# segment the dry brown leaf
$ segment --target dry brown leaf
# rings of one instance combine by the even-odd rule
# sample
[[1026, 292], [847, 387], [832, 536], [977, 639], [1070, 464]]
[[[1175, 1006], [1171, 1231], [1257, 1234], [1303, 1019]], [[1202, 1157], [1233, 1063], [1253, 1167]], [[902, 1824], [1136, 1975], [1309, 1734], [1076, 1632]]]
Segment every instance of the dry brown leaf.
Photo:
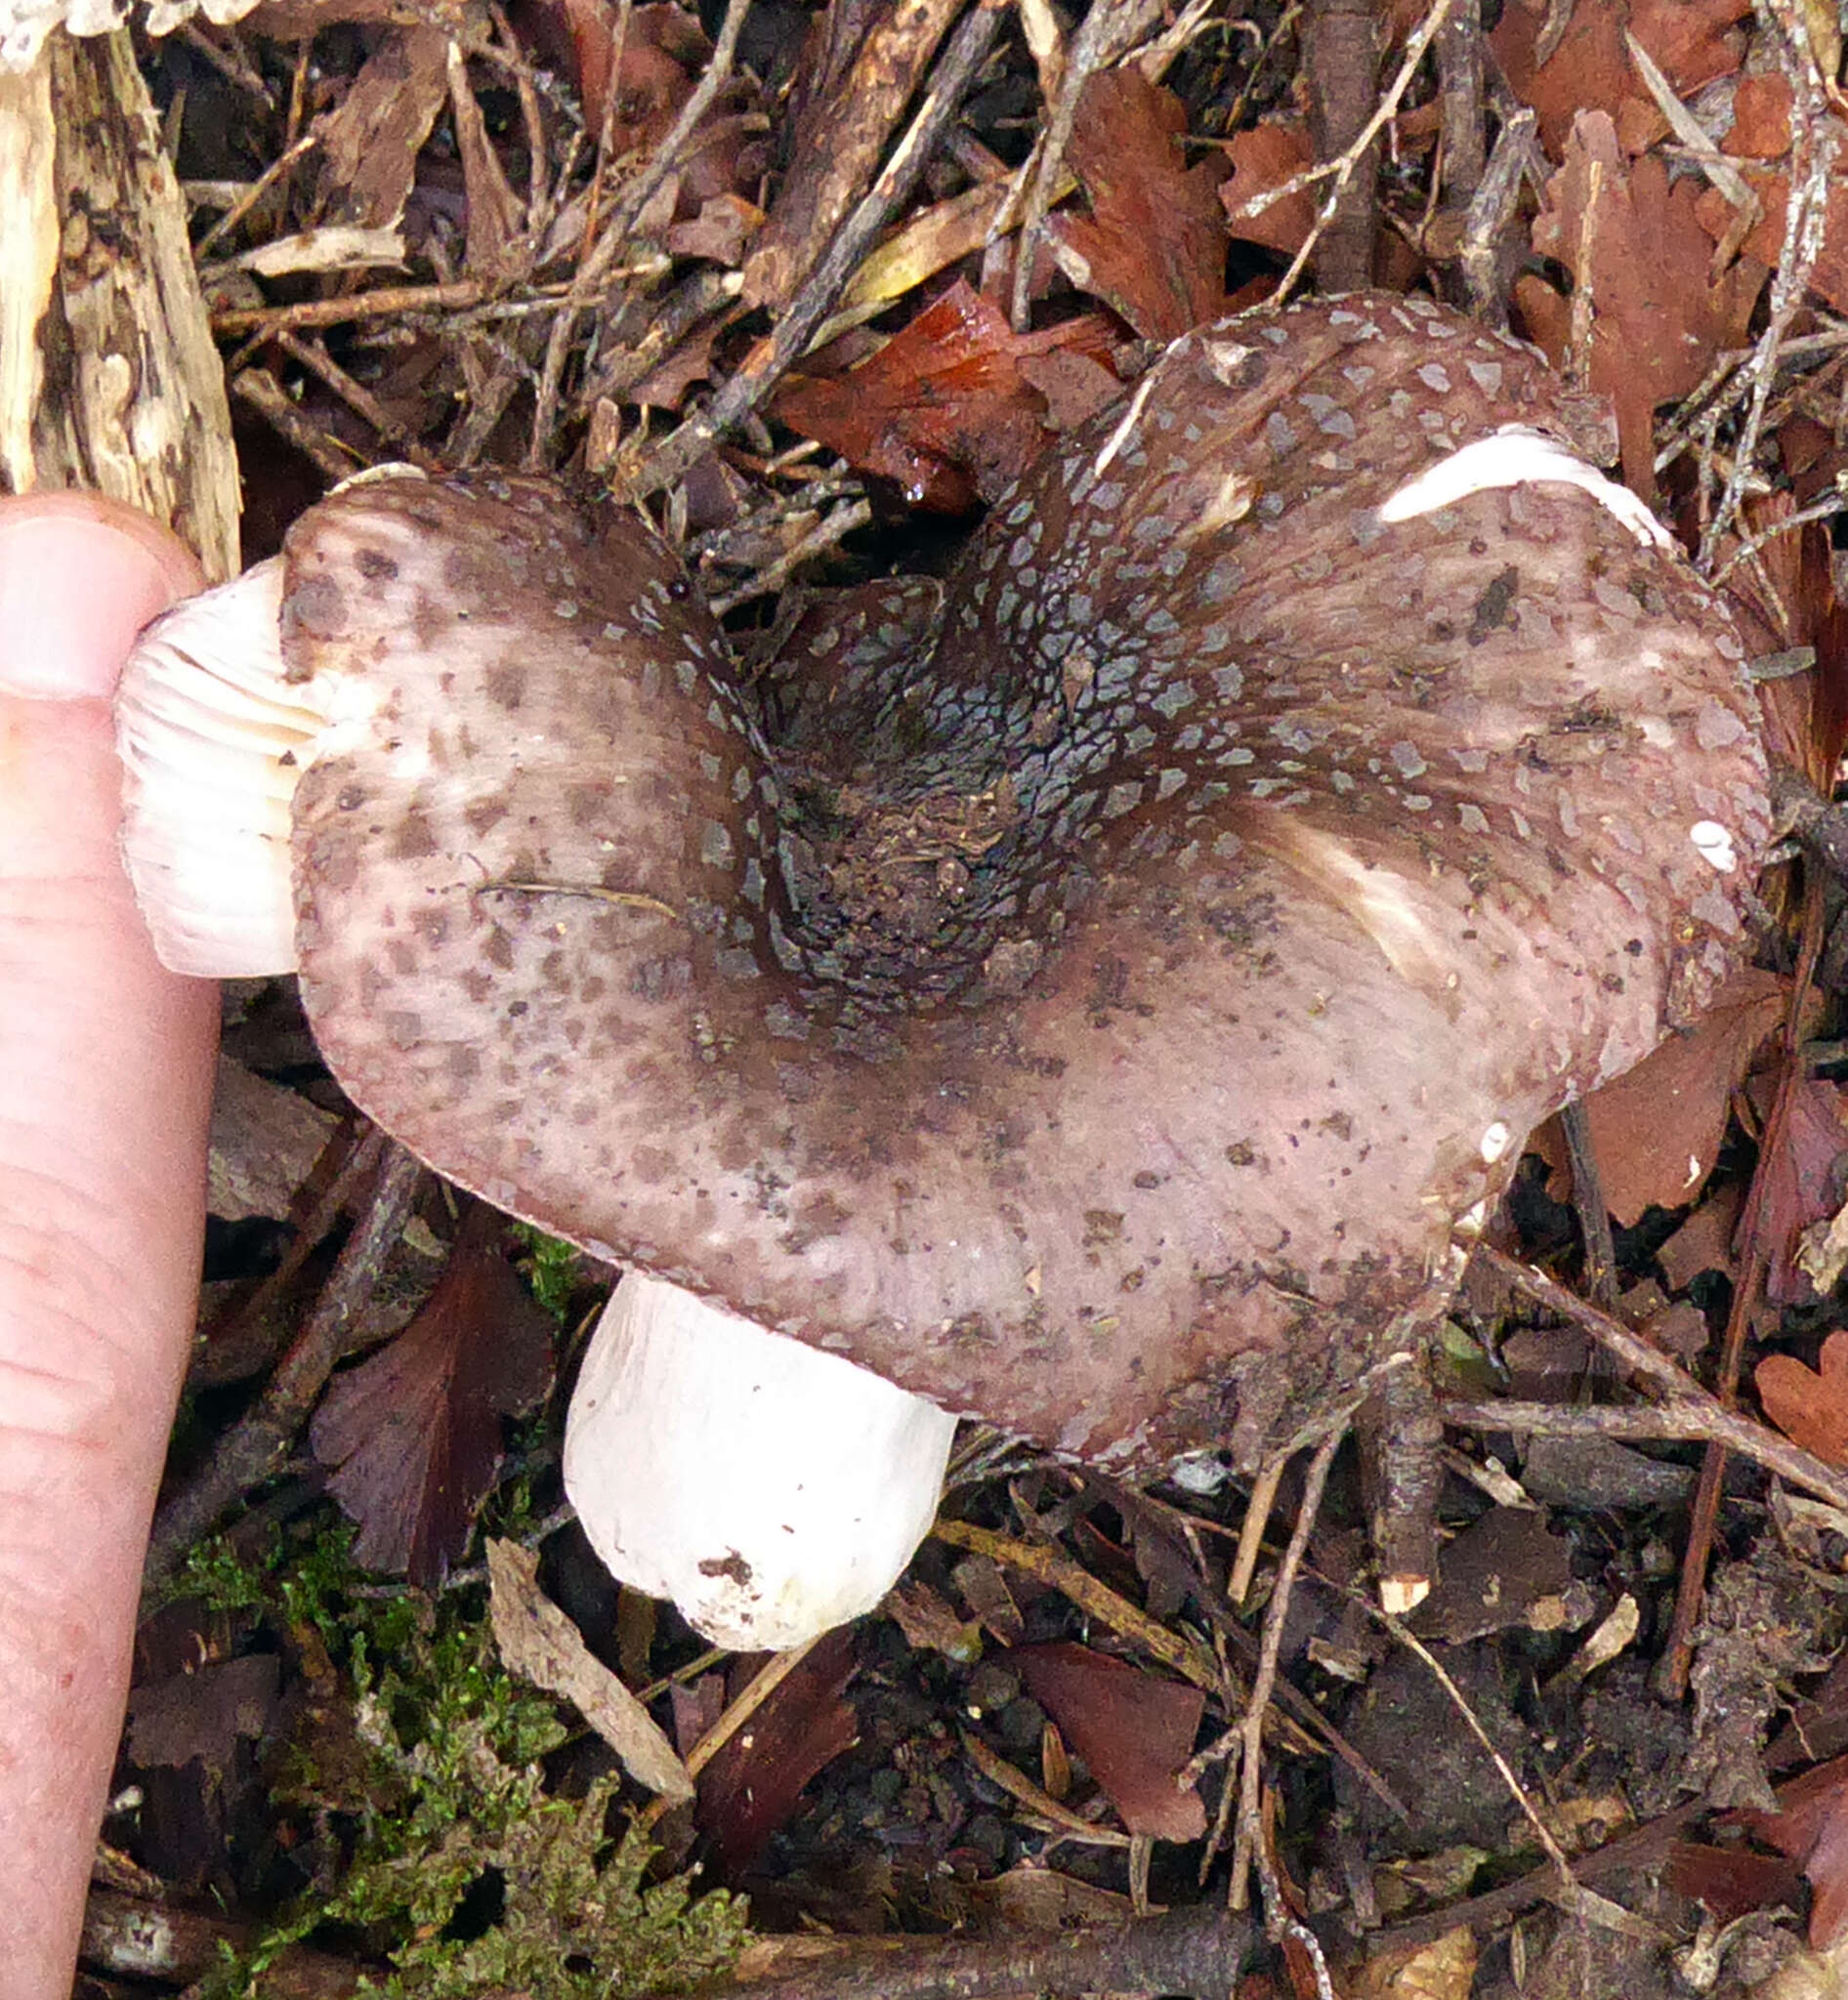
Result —
[[1234, 176], [1218, 188], [1231, 236], [1293, 256], [1307, 239], [1317, 215], [1316, 191], [1304, 189], [1274, 202], [1254, 216], [1241, 216], [1240, 210], [1257, 196], [1280, 187], [1315, 163], [1314, 146], [1305, 128], [1296, 121], [1266, 120], [1232, 136], [1226, 146]]
[[1431, 1941], [1380, 1953], [1367, 1959], [1351, 1978], [1347, 1990], [1353, 2000], [1467, 2000], [1473, 1986], [1478, 1953], [1470, 1927], [1461, 1926]]
[[1797, 1444], [1830, 1463], [1848, 1467], [1848, 1332], [1835, 1332], [1825, 1341], [1816, 1370], [1785, 1354], [1774, 1354], [1758, 1362], [1753, 1381], [1767, 1416]]
[[1597, 109], [1617, 119], [1627, 104], [1641, 106], [1648, 94], [1630, 63], [1624, 38], [1627, 27], [1683, 97], [1737, 70], [1743, 55], [1743, 37], [1737, 25], [1751, 15], [1745, 0], [1638, 0], [1628, 7], [1616, 0], [1584, 0], [1571, 11], [1566, 29], [1546, 62], [1536, 67], [1534, 60], [1542, 31], [1558, 11], [1545, 0], [1510, 0], [1490, 39], [1513, 90], [1538, 113], [1542, 141], [1550, 154], [1559, 158], [1576, 113]]
[[511, 1541], [495, 1537], [487, 1542], [491, 1623], [500, 1655], [508, 1670], [569, 1702], [615, 1754], [631, 1776], [650, 1791], [677, 1804], [694, 1798], [695, 1787], [681, 1759], [644, 1706], [613, 1673], [591, 1653], [574, 1624], [542, 1591], [537, 1581], [538, 1556]]
[[385, 229], [399, 223], [415, 181], [417, 159], [446, 100], [448, 36], [442, 29], [421, 26], [386, 29], [338, 106], [319, 123], [321, 171], [316, 191], [317, 220]]
[[1203, 1690], [1161, 1679], [1081, 1646], [1064, 1643], [1014, 1649], [1010, 1656], [1036, 1700], [1047, 1710], [1116, 1810], [1127, 1831], [1182, 1842], [1197, 1839], [1205, 1831], [1205, 1809], [1195, 1786], [1179, 1789], [1175, 1777], [1191, 1756], [1204, 1706]]
[[[1764, 272], [1758, 267], [1737, 264], [1714, 286], [1705, 281], [1712, 242], [1697, 217], [1698, 188], [1686, 179], [1670, 186], [1666, 165], [1656, 156], [1625, 163], [1609, 114], [1592, 110], [1575, 119], [1560, 172], [1548, 182], [1545, 208], [1533, 226], [1533, 248], [1567, 267], [1578, 287], [1589, 286], [1593, 310], [1589, 385], [1611, 396], [1616, 407], [1625, 480], [1647, 500], [1655, 493], [1653, 422], [1655, 406], [1690, 392], [1701, 382], [1720, 349], [1740, 344]], [[1572, 304], [1535, 278], [1529, 278], [1516, 294], [1534, 337], [1557, 363], [1565, 356]]]
[[[1632, 1226], [1650, 1205], [1674, 1209], [1697, 1199], [1714, 1164], [1725, 1134], [1732, 1095], [1766, 1038], [1779, 1028], [1788, 1004], [1789, 980], [1777, 975], [1748, 968], [1738, 972], [1717, 996], [1714, 1006], [1688, 1032], [1672, 1035], [1634, 1068], [1584, 1100], [1606, 1206], [1621, 1225]], [[1562, 1168], [1566, 1150], [1552, 1120], [1534, 1146]]]
[[[1848, 310], [1848, 186], [1839, 177], [1832, 179], [1827, 191], [1823, 244], [1810, 272], [1809, 287], [1837, 311]], [[1748, 163], [1741, 170], [1760, 201], [1760, 217], [1743, 243], [1743, 260], [1769, 267], [1780, 262], [1785, 235], [1789, 186], [1789, 173]], [[1712, 241], [1727, 237], [1733, 227], [1734, 208], [1717, 189], [1708, 189], [1700, 195], [1694, 207], [1697, 217]]]
[[1187, 115], [1175, 95], [1150, 82], [1132, 65], [1091, 77], [1079, 101], [1068, 160], [1086, 191], [1089, 216], [1060, 213], [1049, 226], [1063, 271], [1078, 288], [1107, 303], [1146, 339], [1167, 342], [1224, 312], [1227, 229], [1216, 190], [1226, 169], [1215, 155], [1189, 169], [1182, 154]]

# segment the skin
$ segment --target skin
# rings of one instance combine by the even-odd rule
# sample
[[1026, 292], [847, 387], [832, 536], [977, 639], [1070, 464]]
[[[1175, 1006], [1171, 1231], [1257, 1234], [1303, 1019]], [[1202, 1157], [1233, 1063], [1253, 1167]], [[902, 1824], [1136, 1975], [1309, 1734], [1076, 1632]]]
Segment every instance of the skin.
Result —
[[134, 632], [166, 604], [202, 586], [193, 559], [152, 522], [94, 496], [65, 494], [0, 500], [0, 1987], [11, 2000], [62, 2000], [68, 1994], [89, 1872], [126, 1699], [143, 1552], [196, 1309], [207, 1121], [217, 1021], [215, 988], [170, 976], [156, 964], [116, 855], [118, 781], [108, 698]]

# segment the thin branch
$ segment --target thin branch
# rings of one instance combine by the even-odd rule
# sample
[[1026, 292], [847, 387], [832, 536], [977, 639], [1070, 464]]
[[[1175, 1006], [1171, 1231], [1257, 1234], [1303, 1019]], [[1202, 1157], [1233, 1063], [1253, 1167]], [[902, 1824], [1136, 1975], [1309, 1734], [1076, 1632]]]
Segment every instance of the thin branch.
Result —
[[162, 1507], [156, 1519], [144, 1576], [145, 1594], [162, 1584], [189, 1550], [243, 1495], [279, 1469], [336, 1362], [341, 1357], [352, 1321], [376, 1285], [379, 1271], [408, 1222], [424, 1168], [413, 1156], [375, 1132], [359, 1150], [378, 1163], [378, 1182], [367, 1213], [350, 1236], [299, 1334], [282, 1355], [258, 1404], [222, 1438], [200, 1472]]
[[632, 491], [640, 500], [678, 481], [715, 440], [757, 410], [830, 312], [875, 236], [910, 193], [1000, 32], [1001, 14], [979, 5], [963, 20], [945, 47], [914, 119], [869, 191], [845, 222], [767, 341], [760, 343], [703, 411], [684, 421], [637, 472]]

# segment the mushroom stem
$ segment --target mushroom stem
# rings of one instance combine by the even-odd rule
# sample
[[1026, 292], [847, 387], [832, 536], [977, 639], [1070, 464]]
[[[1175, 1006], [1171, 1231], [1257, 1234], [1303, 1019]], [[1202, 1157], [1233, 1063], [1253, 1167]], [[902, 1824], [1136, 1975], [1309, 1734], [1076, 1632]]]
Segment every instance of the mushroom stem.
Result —
[[[592, 1546], [620, 1579], [672, 1600], [714, 1642], [754, 1649], [793, 1646], [873, 1606], [895, 1580], [934, 1520], [955, 1418], [861, 1368], [718, 1310], [666, 1281], [631, 1274], [618, 1288], [594, 1337], [571, 1407], [566, 1450], [566, 1482]], [[303, 772], [373, 713], [378, 697], [344, 673], [289, 674], [279, 642], [284, 564], [276, 558], [171, 610], [142, 634], [122, 679], [117, 707], [118, 746], [124, 768], [124, 859], [160, 959], [171, 970], [193, 977], [233, 978], [294, 972], [297, 955], [290, 841], [293, 796]]]
[[632, 1272], [618, 1285], [594, 1334], [570, 1405], [564, 1454], [565, 1485], [595, 1551], [613, 1575], [652, 1596], [670, 1598], [702, 1636], [739, 1650], [792, 1647], [877, 1605], [933, 1524], [955, 1423], [949, 1414], [846, 1360], [775, 1334], [658, 1279]]

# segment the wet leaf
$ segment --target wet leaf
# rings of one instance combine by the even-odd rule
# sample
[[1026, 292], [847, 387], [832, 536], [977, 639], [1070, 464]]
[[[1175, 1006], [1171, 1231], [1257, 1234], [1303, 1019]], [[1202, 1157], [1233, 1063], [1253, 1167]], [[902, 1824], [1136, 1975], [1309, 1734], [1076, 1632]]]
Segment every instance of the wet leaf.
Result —
[[1107, 360], [1110, 346], [1100, 320], [1074, 320], [1049, 332], [1016, 336], [999, 309], [960, 280], [864, 361], [840, 378], [792, 379], [779, 391], [773, 405], [779, 419], [840, 453], [858, 466], [894, 482], [913, 503], [938, 511], [963, 511], [981, 497], [992, 498], [1037, 457], [1049, 438], [1044, 399], [1021, 372], [1021, 359], [1064, 351]]
[[1175, 1777], [1192, 1755], [1205, 1702], [1202, 1690], [1164, 1680], [1080, 1646], [1064, 1643], [1016, 1648], [1009, 1654], [1032, 1694], [1050, 1714], [1116, 1810], [1127, 1831], [1185, 1842], [1198, 1838], [1205, 1830], [1205, 1810], [1196, 1787], [1178, 1788]]
[[842, 1627], [825, 1635], [711, 1760], [700, 1776], [695, 1821], [712, 1837], [721, 1869], [732, 1875], [748, 1867], [774, 1833], [791, 1817], [809, 1781], [857, 1741], [858, 1718], [843, 1694], [858, 1665], [854, 1628]]
[[1743, 1848], [1724, 1848], [1685, 1841], [1671, 1844], [1665, 1879], [1675, 1893], [1700, 1902], [1723, 1924], [1753, 1911], [1793, 1903], [1800, 1895], [1801, 1871], [1786, 1858], [1761, 1854]]
[[466, 1544], [476, 1509], [492, 1486], [502, 1456], [501, 1417], [530, 1407], [545, 1393], [552, 1361], [552, 1324], [520, 1283], [505, 1255], [505, 1222], [492, 1209], [471, 1207], [437, 1288], [409, 1325], [377, 1354], [333, 1381], [310, 1428], [312, 1448], [322, 1463], [338, 1467], [328, 1488], [359, 1527], [354, 1560], [372, 1568], [403, 1573], [422, 1587], [435, 1588]]
[[1795, 1260], [1802, 1230], [1834, 1215], [1840, 1201], [1839, 1162], [1848, 1146], [1848, 1112], [1839, 1084], [1804, 1074], [1791, 1081], [1782, 1144], [1763, 1150], [1758, 1170], [1759, 1227], [1769, 1258], [1765, 1294], [1774, 1305], [1808, 1301], [1813, 1289]]
[[[1848, 1935], [1848, 1758], [1837, 1758], [1778, 1788], [1778, 1811], [1745, 1809], [1731, 1816], [1753, 1835], [1801, 1864], [1814, 1892], [1808, 1938], [1813, 1949], [1825, 1952]], [[1848, 1370], [1848, 1352], [1844, 1353], [1844, 1368]]]

